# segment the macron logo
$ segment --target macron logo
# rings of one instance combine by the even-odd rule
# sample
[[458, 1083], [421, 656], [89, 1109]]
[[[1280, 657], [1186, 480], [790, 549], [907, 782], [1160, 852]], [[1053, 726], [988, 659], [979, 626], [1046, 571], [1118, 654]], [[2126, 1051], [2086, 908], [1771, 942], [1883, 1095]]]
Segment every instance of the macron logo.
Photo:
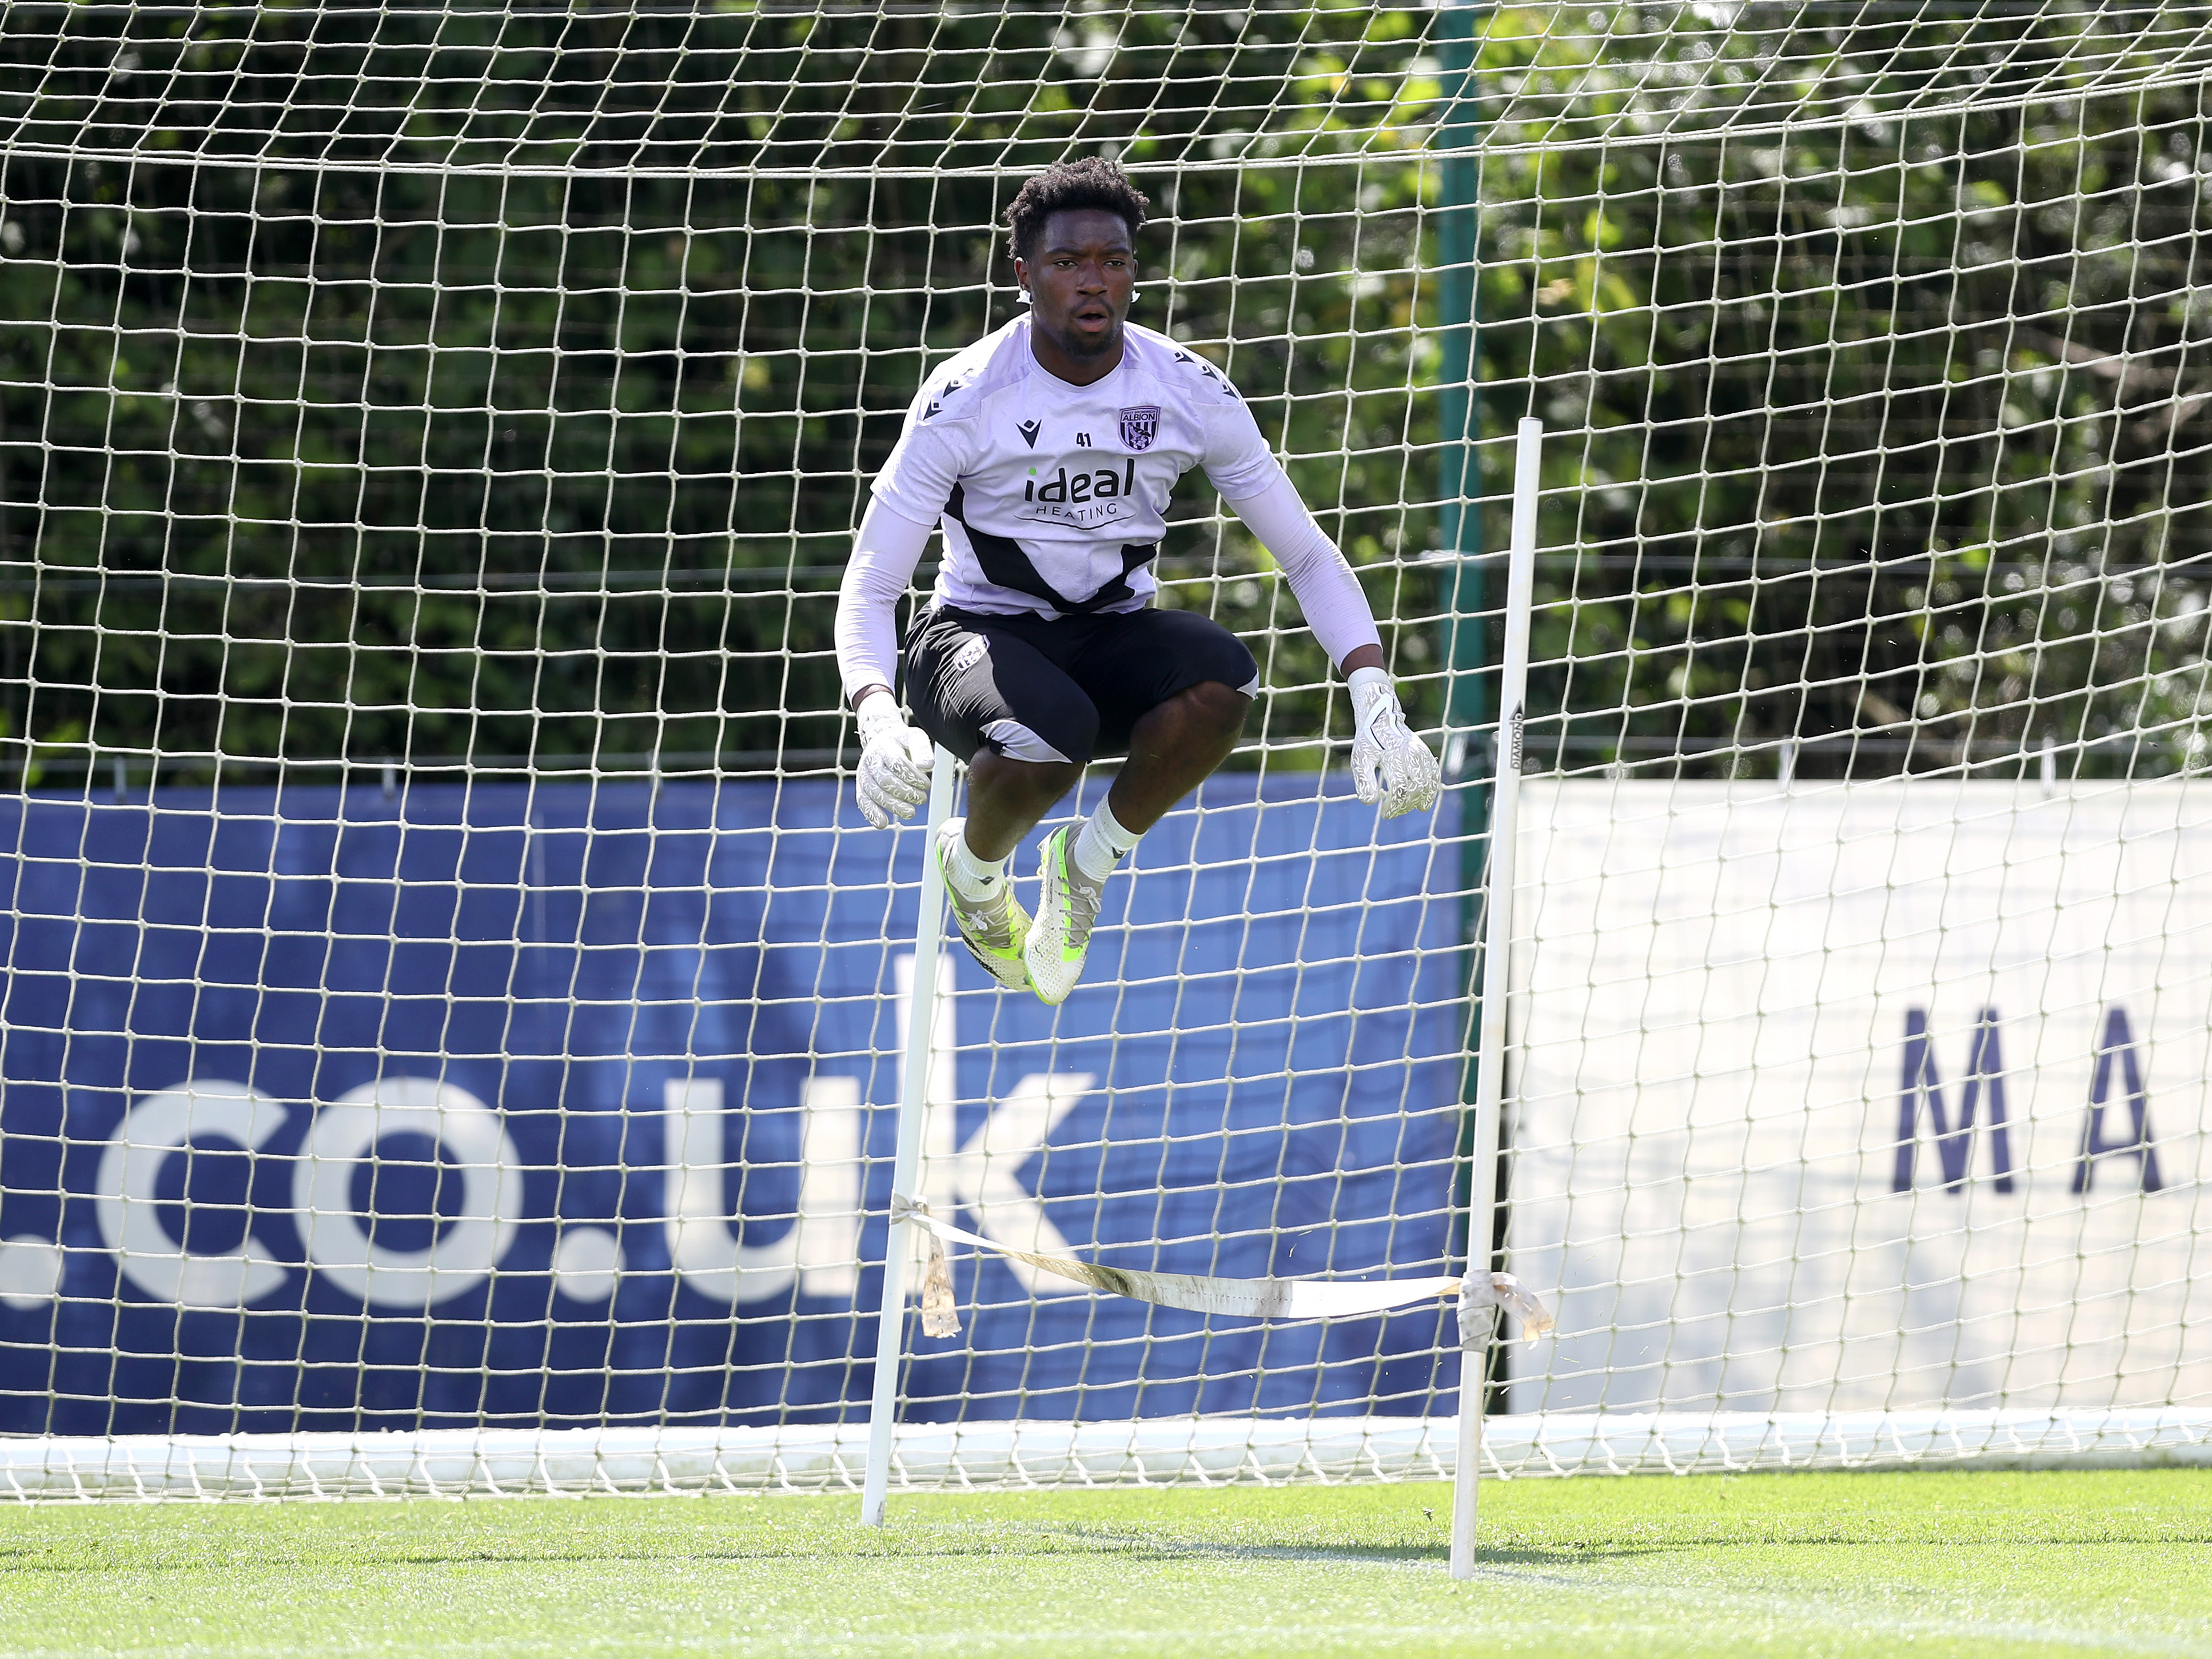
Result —
[[1034, 418], [1018, 423], [1017, 428], [1028, 447], [1033, 450], [1041, 429], [1041, 422]]

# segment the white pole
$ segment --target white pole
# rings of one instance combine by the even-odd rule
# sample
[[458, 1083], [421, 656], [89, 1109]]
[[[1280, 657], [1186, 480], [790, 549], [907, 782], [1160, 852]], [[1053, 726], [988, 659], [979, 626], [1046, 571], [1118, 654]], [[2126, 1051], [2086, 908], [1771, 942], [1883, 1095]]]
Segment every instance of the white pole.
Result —
[[[1522, 757], [1530, 615], [1536, 539], [1542, 426], [1534, 417], [1519, 422], [1515, 468], [1495, 777], [1490, 806], [1488, 872], [1482, 972], [1467, 1273], [1470, 1290], [1490, 1273], [1491, 1233], [1504, 1081], [1517, 811]], [[1489, 1345], [1486, 1340], [1462, 1353], [1449, 1573], [1456, 1580], [1474, 1576], [1483, 1410]], [[1495, 1333], [1497, 1315], [1475, 1325]]]
[[[954, 757], [940, 747], [935, 752], [928, 808], [900, 1098], [893, 1191], [914, 1198], [919, 1175], [928, 1086], [944, 902], [942, 876], [933, 850], [936, 832], [951, 813]], [[881, 1526], [885, 1519], [907, 1297], [907, 1268], [913, 1248], [914, 1223], [901, 1219], [890, 1227], [882, 1284], [861, 1516], [864, 1524]]]

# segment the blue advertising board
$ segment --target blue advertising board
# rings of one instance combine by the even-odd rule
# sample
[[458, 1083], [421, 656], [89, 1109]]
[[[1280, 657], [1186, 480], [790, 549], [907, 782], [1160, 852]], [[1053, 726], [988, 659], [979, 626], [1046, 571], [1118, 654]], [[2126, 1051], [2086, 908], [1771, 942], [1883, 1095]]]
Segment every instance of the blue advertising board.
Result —
[[[0, 1433], [123, 1433], [627, 1422], [803, 1422], [866, 1413], [923, 836], [871, 831], [831, 783], [728, 783], [166, 790], [149, 802], [21, 796], [0, 804], [0, 914], [8, 966], [0, 1047]], [[1125, 1267], [1238, 1275], [1440, 1272], [1449, 1244], [1463, 1021], [1456, 846], [1441, 817], [1381, 823], [1333, 777], [1221, 777], [1148, 837], [1111, 894], [1083, 988], [1060, 1010], [999, 991], [956, 949], [933, 1082], [930, 1200], [1004, 1243], [1071, 1249]], [[911, 1340], [905, 1410], [915, 1419], [1097, 1419], [1256, 1409], [1428, 1412], [1443, 1382], [1440, 1310], [1276, 1328], [1149, 1308], [969, 1257], [957, 1263], [963, 1334]]]

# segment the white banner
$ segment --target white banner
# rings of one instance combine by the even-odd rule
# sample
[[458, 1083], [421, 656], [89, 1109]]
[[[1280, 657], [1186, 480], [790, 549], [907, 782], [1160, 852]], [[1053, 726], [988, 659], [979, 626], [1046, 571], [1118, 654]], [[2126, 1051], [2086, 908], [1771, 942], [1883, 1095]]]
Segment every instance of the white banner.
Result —
[[1541, 1375], [1516, 1376], [1510, 1408], [1836, 1410], [1968, 1406], [2087, 1408], [2212, 1402], [2212, 1206], [2205, 1205], [2208, 1024], [2212, 1024], [2212, 786], [2173, 782], [2035, 786], [1907, 779], [1846, 784], [1530, 781], [1523, 796], [1511, 1091], [1510, 1267], [1556, 1308], [1559, 1334]]

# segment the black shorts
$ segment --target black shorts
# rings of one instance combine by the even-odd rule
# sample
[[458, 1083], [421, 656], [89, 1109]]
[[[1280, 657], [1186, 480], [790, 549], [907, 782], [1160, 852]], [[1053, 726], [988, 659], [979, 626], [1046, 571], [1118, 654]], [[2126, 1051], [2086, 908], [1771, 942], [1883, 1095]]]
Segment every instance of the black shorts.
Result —
[[1030, 615], [988, 615], [936, 606], [921, 611], [908, 635], [904, 656], [908, 698], [916, 723], [934, 742], [964, 760], [983, 747], [1018, 760], [1086, 763], [1099, 754], [1127, 751], [1133, 726], [1148, 711], [1196, 684], [1216, 681], [1249, 696], [1256, 690], [1257, 665], [1250, 652], [1219, 623], [1192, 611], [1154, 610], [1051, 618]]

